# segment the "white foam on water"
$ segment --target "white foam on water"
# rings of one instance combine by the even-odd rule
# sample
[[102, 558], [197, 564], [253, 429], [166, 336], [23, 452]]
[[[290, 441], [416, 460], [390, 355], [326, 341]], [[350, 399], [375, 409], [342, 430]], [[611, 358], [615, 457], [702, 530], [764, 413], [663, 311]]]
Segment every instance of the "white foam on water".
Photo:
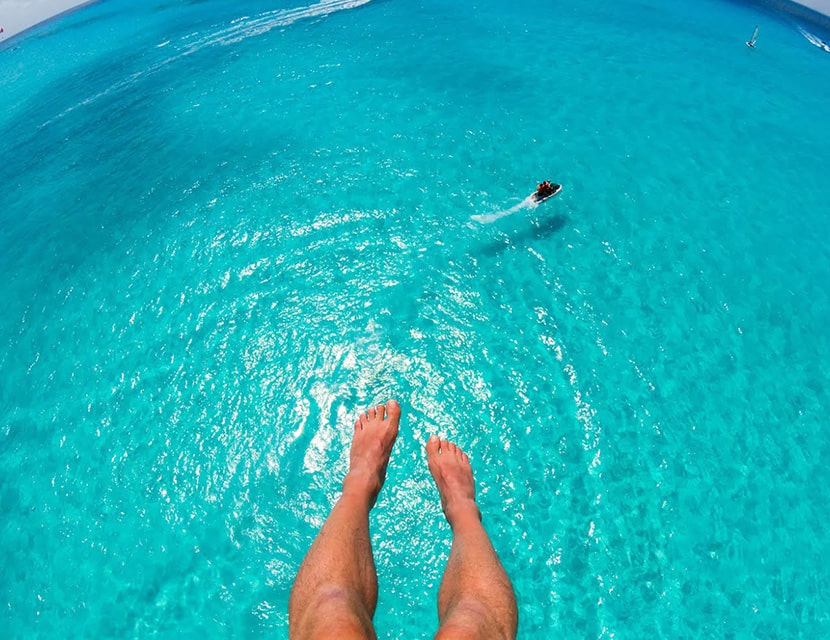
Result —
[[[43, 127], [81, 107], [90, 104], [107, 95], [135, 84], [141, 78], [154, 73], [171, 63], [211, 46], [235, 44], [249, 38], [264, 34], [275, 28], [286, 27], [300, 20], [327, 16], [333, 13], [358, 7], [367, 4], [373, 0], [323, 0], [318, 3], [303, 7], [265, 12], [254, 17], [244, 16], [231, 21], [230, 26], [207, 33], [192, 33], [184, 37], [178, 45], [174, 45], [178, 52], [165, 59], [142, 70], [133, 73], [102, 91], [87, 98], [68, 108], [53, 118], [44, 122]], [[156, 46], [156, 48], [164, 48], [170, 46], [170, 39]]]
[[800, 32], [810, 43], [819, 48], [827, 52], [830, 52], [830, 46], [825, 42], [813, 34], [807, 31], [803, 28], [799, 26], [798, 28]]
[[245, 39], [266, 33], [275, 28], [288, 26], [300, 20], [318, 17], [324, 17], [333, 13], [358, 7], [369, 3], [372, 0], [323, 0], [318, 3], [304, 7], [266, 12], [252, 18], [246, 17], [237, 19], [228, 27], [202, 37], [197, 37], [182, 55], [188, 55], [206, 46], [235, 44]]
[[507, 209], [490, 214], [472, 215], [471, 219], [482, 224], [490, 224], [502, 218], [510, 215], [524, 209], [529, 209], [537, 207], [538, 203], [531, 194], [519, 203]]

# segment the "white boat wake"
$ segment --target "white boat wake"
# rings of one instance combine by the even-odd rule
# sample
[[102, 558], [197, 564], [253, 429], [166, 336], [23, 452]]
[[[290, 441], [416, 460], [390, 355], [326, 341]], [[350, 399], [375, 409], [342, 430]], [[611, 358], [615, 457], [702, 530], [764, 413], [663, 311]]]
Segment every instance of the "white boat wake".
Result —
[[830, 47], [827, 43], [816, 36], [806, 31], [806, 30], [799, 26], [798, 28], [801, 33], [810, 43], [819, 48], [827, 52], [830, 52]]
[[245, 16], [233, 20], [230, 25], [214, 31], [191, 33], [172, 45], [170, 39], [160, 43], [155, 48], [170, 51], [170, 56], [144, 69], [137, 71], [118, 81], [106, 89], [83, 100], [42, 124], [41, 128], [48, 125], [80, 107], [86, 106], [114, 92], [130, 87], [143, 78], [153, 74], [170, 64], [210, 46], [222, 46], [231, 45], [268, 32], [274, 29], [288, 26], [300, 20], [325, 17], [336, 12], [356, 8], [371, 2], [373, 0], [322, 0], [314, 4], [290, 9], [268, 11], [253, 17]]
[[536, 208], [538, 204], [534, 197], [533, 193], [519, 203], [511, 208], [490, 214], [472, 215], [471, 219], [482, 224], [489, 224], [495, 221], [524, 209]]
[[254, 17], [245, 16], [233, 21], [230, 26], [204, 36], [200, 34], [192, 34], [189, 48], [184, 51], [185, 56], [204, 47], [218, 44], [223, 45], [234, 44], [251, 37], [257, 36], [277, 28], [288, 26], [300, 20], [312, 18], [323, 17], [336, 12], [355, 8], [369, 3], [372, 0], [322, 0], [316, 4], [290, 9], [276, 10], [265, 12]]

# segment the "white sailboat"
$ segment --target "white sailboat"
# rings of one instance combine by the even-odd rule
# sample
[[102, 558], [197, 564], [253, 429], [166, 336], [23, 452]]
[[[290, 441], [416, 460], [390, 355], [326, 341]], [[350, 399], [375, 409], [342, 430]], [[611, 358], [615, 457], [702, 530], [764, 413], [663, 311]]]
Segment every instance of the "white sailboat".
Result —
[[756, 25], [751, 38], [750, 40], [746, 42], [746, 45], [751, 48], [754, 48], [758, 33], [758, 26]]

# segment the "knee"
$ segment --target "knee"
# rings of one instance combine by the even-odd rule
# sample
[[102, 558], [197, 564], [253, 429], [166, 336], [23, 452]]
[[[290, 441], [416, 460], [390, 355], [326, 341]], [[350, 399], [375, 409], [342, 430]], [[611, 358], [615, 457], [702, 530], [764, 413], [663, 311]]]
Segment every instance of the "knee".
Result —
[[436, 635], [434, 640], [479, 640], [488, 639], [511, 640], [516, 637], [518, 617], [514, 609], [503, 610], [499, 607], [486, 606], [478, 601], [467, 601], [458, 603], [447, 612]]
[[453, 623], [447, 623], [442, 625], [436, 634], [433, 640], [478, 640], [489, 637], [484, 634], [482, 629], [474, 628], [465, 624]]
[[289, 633], [291, 640], [309, 640], [318, 639], [325, 640], [335, 638], [346, 640], [371, 640], [376, 638], [372, 625], [371, 616], [359, 598], [347, 590], [334, 586], [324, 586], [317, 591], [302, 610], [295, 610], [289, 620]]

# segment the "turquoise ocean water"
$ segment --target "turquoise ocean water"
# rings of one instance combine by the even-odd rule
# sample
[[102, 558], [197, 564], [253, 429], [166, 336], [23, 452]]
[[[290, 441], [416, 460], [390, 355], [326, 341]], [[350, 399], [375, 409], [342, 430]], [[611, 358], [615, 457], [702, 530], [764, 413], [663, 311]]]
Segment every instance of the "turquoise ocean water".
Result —
[[[828, 548], [828, 409], [830, 57], [805, 36], [826, 33], [751, 5], [724, 1], [634, 0], [577, 2], [385, 0], [153, 2], [106, 0], [31, 31], [0, 49], [0, 628], [1, 637], [286, 637], [288, 591], [299, 563], [339, 491], [352, 421], [367, 405], [396, 396], [406, 413], [372, 526], [381, 593], [376, 622], [380, 638], [429, 638], [436, 627], [435, 599], [450, 542], [421, 446], [433, 431], [455, 440], [471, 454], [486, 525], [517, 589], [521, 638], [817, 638], [830, 636]], [[534, 209], [522, 201], [544, 177], [565, 185], [562, 194]], [[743, 45], [759, 24], [757, 50]]]

